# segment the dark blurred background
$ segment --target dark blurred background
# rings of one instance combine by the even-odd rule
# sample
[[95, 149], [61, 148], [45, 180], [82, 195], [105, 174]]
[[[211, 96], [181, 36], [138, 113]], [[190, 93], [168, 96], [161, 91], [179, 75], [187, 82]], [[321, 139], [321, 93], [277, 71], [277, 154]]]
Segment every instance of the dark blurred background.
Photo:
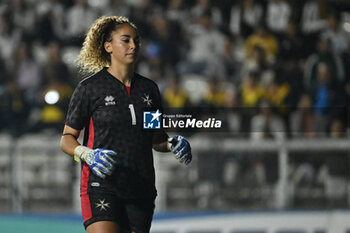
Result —
[[164, 106], [183, 113], [192, 108], [224, 109], [226, 131], [220, 134], [196, 132], [186, 135], [193, 141], [194, 159], [190, 169], [180, 166], [169, 156], [155, 155], [160, 195], [157, 207], [159, 211], [186, 210], [212, 210], [325, 209], [350, 208], [349, 156], [349, 142], [350, 66], [350, 0], [183, 0], [156, 1], [144, 0], [59, 0], [1, 0], [0, 10], [0, 212], [79, 212], [79, 167], [59, 150], [59, 140], [70, 98], [75, 86], [83, 78], [74, 65], [88, 27], [101, 15], [121, 15], [129, 17], [138, 27], [142, 40], [141, 54], [136, 67], [137, 72], [157, 82], [161, 91]]
[[70, 96], [82, 76], [77, 73], [74, 63], [86, 33], [92, 22], [102, 15], [123, 15], [129, 17], [138, 26], [142, 39], [142, 51], [137, 67], [138, 72], [156, 81], [160, 87], [165, 106], [172, 108], [201, 107], [216, 107], [239, 108], [237, 122], [227, 120], [232, 130], [244, 136], [263, 127], [257, 116], [264, 115], [259, 109], [267, 108], [272, 110], [275, 131], [285, 131], [288, 137], [296, 136], [310, 138], [321, 136], [344, 137], [347, 129], [347, 113], [350, 91], [349, 79], [350, 45], [350, 2], [317, 0], [311, 1], [262, 0], [230, 1], [191, 0], [151, 1], [146, 0], [60, 1], [3, 0], [0, 5], [0, 78], [1, 132], [9, 133], [15, 137], [28, 133], [51, 129], [61, 131]]

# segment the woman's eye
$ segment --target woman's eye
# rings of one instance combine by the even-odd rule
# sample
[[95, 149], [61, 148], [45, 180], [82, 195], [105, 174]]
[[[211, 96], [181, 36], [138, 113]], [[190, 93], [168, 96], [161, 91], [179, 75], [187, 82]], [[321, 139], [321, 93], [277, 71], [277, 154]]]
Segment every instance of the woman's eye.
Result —
[[129, 43], [129, 40], [122, 40], [123, 42], [128, 43]]

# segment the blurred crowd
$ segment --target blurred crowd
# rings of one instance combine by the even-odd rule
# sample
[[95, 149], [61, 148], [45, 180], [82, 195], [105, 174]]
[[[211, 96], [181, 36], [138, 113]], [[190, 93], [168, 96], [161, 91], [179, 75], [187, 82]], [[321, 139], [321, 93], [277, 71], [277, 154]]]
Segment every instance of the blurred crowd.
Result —
[[81, 78], [74, 65], [74, 59], [78, 53], [88, 28], [101, 15], [121, 15], [129, 17], [138, 27], [142, 40], [141, 54], [136, 69], [141, 74], [159, 83], [165, 106], [179, 110], [194, 107], [205, 107], [225, 109], [227, 114], [225, 125], [229, 130], [254, 139], [266, 138], [299, 137], [311, 138], [328, 136], [344, 137], [347, 127], [350, 98], [350, 4], [345, 1], [307, 0], [216, 0], [171, 0], [167, 1], [133, 0], [62, 0], [5, 0], [0, 3], [0, 108], [1, 131], [7, 131], [17, 136], [30, 132], [37, 132], [46, 129], [62, 129], [66, 111], [74, 88]]

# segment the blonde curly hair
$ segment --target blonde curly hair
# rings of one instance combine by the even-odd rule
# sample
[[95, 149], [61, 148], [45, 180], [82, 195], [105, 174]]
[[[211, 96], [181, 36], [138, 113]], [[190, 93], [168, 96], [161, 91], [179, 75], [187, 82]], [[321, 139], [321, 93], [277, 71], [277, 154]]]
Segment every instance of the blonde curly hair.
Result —
[[112, 33], [118, 25], [124, 24], [128, 24], [134, 28], [137, 32], [137, 27], [125, 17], [121, 16], [102, 16], [95, 21], [92, 25], [88, 31], [79, 55], [76, 61], [77, 66], [82, 73], [94, 73], [99, 71], [104, 67], [110, 67], [110, 54], [107, 53], [104, 47], [104, 42], [108, 41], [108, 42], [112, 41]]

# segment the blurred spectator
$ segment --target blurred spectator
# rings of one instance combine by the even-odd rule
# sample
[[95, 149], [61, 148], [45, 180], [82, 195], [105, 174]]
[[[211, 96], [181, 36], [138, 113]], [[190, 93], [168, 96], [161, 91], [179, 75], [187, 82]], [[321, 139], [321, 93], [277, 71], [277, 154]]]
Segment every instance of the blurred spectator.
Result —
[[251, 135], [251, 139], [255, 140], [268, 139], [273, 139], [280, 140], [284, 138], [286, 134], [285, 126], [283, 121], [278, 115], [274, 113], [271, 103], [264, 99], [259, 102], [259, 113], [251, 119], [251, 130], [250, 128]]
[[279, 52], [278, 57], [284, 61], [291, 61], [295, 62], [301, 59], [306, 55], [305, 51], [305, 47], [303, 37], [299, 34], [297, 26], [293, 21], [289, 21], [286, 28], [286, 32], [281, 38], [279, 42]]
[[1, 73], [0, 80], [0, 89], [9, 79], [8, 74], [8, 70], [2, 58], [0, 58], [0, 75]]
[[151, 24], [153, 16], [157, 17], [161, 17], [163, 16], [163, 12], [162, 8], [158, 4], [153, 2], [153, 3], [149, 0], [135, 0], [139, 3], [137, 5], [131, 4], [130, 0], [125, 2], [130, 5], [131, 5], [131, 13], [129, 17], [137, 26], [142, 40], [147, 40], [150, 38], [152, 29], [150, 24]]
[[[151, 79], [157, 82], [162, 83], [162, 79], [163, 75], [165, 75], [164, 71], [162, 64], [161, 49], [160, 45], [156, 42], [152, 41], [152, 42], [148, 44], [144, 44], [144, 50], [142, 55], [146, 57], [138, 64], [137, 70]], [[160, 84], [160, 90], [162, 90], [164, 85]], [[172, 74], [172, 70], [169, 70], [167, 74]]]
[[130, 6], [125, 3], [127, 1], [123, 0], [109, 0], [109, 4], [107, 4], [107, 8], [102, 11], [102, 15], [109, 16], [117, 15], [122, 16], [128, 16], [130, 13]]
[[259, 83], [265, 88], [270, 84], [273, 79], [274, 75], [273, 67], [273, 61], [267, 57], [266, 52], [263, 48], [259, 46], [255, 46], [253, 49], [251, 56], [248, 57], [244, 60], [243, 65], [241, 72], [241, 76], [244, 78], [252, 71], [256, 71], [260, 72]]
[[290, 85], [282, 80], [281, 79], [281, 78], [276, 77], [269, 85], [267, 88], [266, 93], [266, 97], [265, 97], [276, 110], [277, 114], [278, 114], [287, 120], [287, 114], [289, 114], [289, 109], [288, 98], [291, 92]]
[[[344, 206], [342, 200], [347, 200], [348, 191], [345, 187], [349, 179], [349, 156], [347, 151], [338, 151], [337, 153], [333, 153], [326, 156], [325, 160], [325, 167], [326, 173], [324, 181], [325, 185], [325, 193], [327, 197], [328, 205], [335, 206]], [[333, 139], [338, 139], [346, 137], [346, 129], [342, 120], [337, 118], [336, 118], [331, 121], [330, 128], [330, 132], [329, 136]]]
[[56, 0], [48, 0], [50, 1], [45, 1], [38, 5], [36, 11], [37, 11], [36, 28], [36, 39], [42, 42], [46, 45], [50, 40], [58, 39], [63, 41], [66, 37], [64, 17], [65, 16], [64, 7], [60, 1]]
[[309, 95], [305, 94], [304, 93], [301, 98], [295, 111], [291, 113], [290, 120], [290, 126], [291, 136], [295, 138], [311, 138], [314, 136], [313, 127], [313, 107], [312, 101]]
[[233, 81], [235, 85], [239, 85], [241, 81], [240, 74], [239, 70], [241, 66], [239, 59], [235, 56], [235, 46], [236, 42], [232, 36], [226, 35], [225, 37], [224, 35], [223, 46], [223, 57], [224, 79], [228, 80]]
[[149, 0], [143, 1], [145, 0], [129, 0], [125, 3], [131, 7], [135, 8], [139, 8], [143, 6], [140, 6], [145, 2], [149, 2]]
[[340, 56], [347, 51], [350, 47], [350, 37], [349, 33], [345, 31], [341, 22], [340, 14], [338, 12], [332, 11], [328, 16], [327, 18], [328, 24], [327, 28], [321, 33], [321, 37], [325, 39], [330, 40], [332, 48], [333, 53], [338, 54], [336, 55]]
[[301, 25], [302, 32], [306, 34], [311, 34], [319, 32], [322, 29], [326, 27], [326, 22], [321, 16], [321, 8], [324, 8], [323, 3], [326, 1], [318, 0], [307, 0], [304, 5], [303, 8], [302, 12]]
[[13, 13], [13, 17], [14, 23], [15, 26], [26, 34], [30, 34], [34, 32], [33, 31], [35, 26], [36, 13], [33, 6], [34, 4], [30, 2], [23, 0], [12, 0], [10, 1], [10, 5], [9, 7]]
[[[171, 22], [162, 17], [154, 17], [151, 23], [152, 27], [152, 40], [155, 45], [159, 47], [159, 54], [161, 58], [161, 66], [169, 69], [174, 66], [180, 59], [180, 45], [183, 39], [179, 30], [179, 25], [175, 23], [171, 23]], [[168, 55], [171, 54], [171, 56]]]
[[225, 113], [227, 114], [226, 118], [228, 130], [235, 135], [239, 135], [239, 132], [241, 128], [241, 117], [240, 110], [238, 106], [238, 99], [237, 95], [236, 90], [227, 90], [225, 94], [225, 107], [227, 112]]
[[18, 47], [16, 53], [15, 61], [15, 65], [16, 69], [14, 71], [14, 79], [19, 88], [23, 93], [25, 98], [28, 103], [32, 103], [34, 106], [37, 99], [37, 93], [39, 90], [42, 83], [41, 68], [39, 63], [34, 59], [33, 54], [32, 48], [29, 44], [25, 42], [21, 42]]
[[240, 174], [242, 167], [241, 163], [240, 165], [238, 159], [235, 158], [235, 155], [231, 155], [231, 157], [230, 157], [224, 161], [222, 169], [222, 176], [223, 184], [226, 186], [232, 186], [241, 178]]
[[259, 83], [259, 76], [258, 72], [254, 71], [251, 71], [248, 75], [248, 76], [242, 83], [240, 87], [239, 94], [240, 103], [239, 106], [241, 108], [242, 120], [242, 125], [241, 132], [246, 133], [250, 131], [250, 121], [252, 117], [256, 112], [258, 105], [259, 101], [265, 96], [265, 91]]
[[345, 114], [345, 119], [346, 125], [345, 125], [347, 129], [350, 127], [350, 96], [350, 82], [349, 80], [345, 83], [344, 90], [344, 102], [346, 103], [345, 107], [346, 111]]
[[259, 73], [255, 71], [251, 71], [245, 81], [241, 84], [240, 88], [240, 92], [241, 106], [244, 107], [250, 108], [257, 107], [258, 103], [262, 97], [266, 95], [265, 91], [266, 92], [264, 88], [262, 88], [259, 84]]
[[67, 43], [75, 45], [80, 45], [84, 39], [83, 36], [86, 32], [90, 26], [97, 18], [97, 14], [94, 9], [89, 7], [87, 0], [75, 0], [74, 5], [67, 10], [66, 21], [65, 23], [67, 27], [66, 29]]
[[36, 29], [35, 37], [36, 41], [40, 41], [42, 44], [47, 45], [49, 41], [56, 39], [56, 37], [54, 29], [55, 22], [53, 21], [54, 19], [51, 12], [49, 11], [48, 11], [38, 16], [36, 24], [37, 24]]
[[30, 106], [24, 97], [22, 90], [20, 90], [17, 84], [13, 80], [10, 80], [4, 85], [4, 89], [1, 89], [0, 100], [1, 107], [6, 110], [4, 111], [1, 110], [1, 118], [5, 127], [5, 130], [9, 132], [12, 135], [16, 137], [22, 135], [26, 126], [27, 122], [30, 112]]
[[235, 35], [240, 35], [245, 39], [252, 34], [254, 30], [261, 22], [263, 15], [263, 9], [261, 5], [255, 0], [242, 0], [231, 8], [231, 13], [229, 27], [231, 32]]
[[333, 138], [344, 138], [346, 135], [345, 129], [346, 131], [344, 124], [340, 119], [336, 118], [332, 120], [330, 126], [330, 137]]
[[189, 98], [185, 90], [180, 87], [180, 82], [179, 77], [175, 76], [174, 77], [170, 79], [170, 83], [168, 87], [164, 90], [163, 96], [164, 102], [163, 102], [165, 107], [172, 108], [177, 108], [180, 112], [189, 105]]
[[326, 131], [329, 126], [330, 116], [331, 111], [333, 111], [335, 107], [335, 103], [337, 91], [332, 83], [332, 79], [331, 72], [329, 66], [325, 63], [319, 63], [317, 70], [317, 83], [315, 87], [312, 91], [312, 97], [314, 100], [314, 125], [313, 127], [317, 136], [325, 136]]
[[222, 23], [222, 15], [220, 9], [212, 5], [212, 4], [211, 0], [197, 0], [195, 5], [192, 7], [191, 12], [191, 16], [193, 19], [197, 19], [197, 18], [202, 16], [207, 11], [209, 11], [211, 15], [211, 23], [216, 27], [221, 25]]
[[288, 98], [288, 104], [292, 111], [293, 110], [294, 110], [298, 104], [299, 100], [301, 97], [305, 92], [303, 76], [304, 66], [304, 61], [302, 60], [289, 60], [285, 62], [281, 61], [276, 65], [276, 77], [277, 77], [282, 80], [281, 81], [285, 82], [290, 86], [290, 90]]
[[2, 59], [0, 58], [0, 100], [0, 122], [2, 122], [5, 124], [1, 124], [0, 127], [0, 131], [5, 128], [7, 123], [8, 123], [6, 118], [5, 115], [8, 110], [7, 108], [9, 107], [8, 103], [6, 103], [6, 85], [5, 85], [9, 80], [8, 73], [7, 75], [7, 70], [4, 64]]
[[187, 54], [187, 60], [181, 63], [180, 62], [179, 70], [181, 74], [190, 73], [205, 73], [208, 75], [218, 75], [222, 76], [224, 72], [222, 63], [223, 49], [223, 34], [219, 31], [212, 25], [211, 18], [211, 11], [205, 11], [197, 20], [196, 24], [190, 25], [187, 29], [187, 38], [190, 44], [190, 48]]
[[274, 60], [278, 52], [278, 45], [275, 37], [267, 32], [266, 28], [264, 24], [260, 24], [252, 35], [248, 37], [245, 43], [246, 57], [249, 58], [253, 55], [253, 51], [255, 47], [260, 47], [264, 50], [266, 57], [267, 60]]
[[5, 61], [5, 65], [9, 68], [13, 69], [14, 64], [13, 63], [13, 58], [15, 55], [15, 50], [16, 50], [20, 40], [21, 40], [22, 32], [18, 27], [15, 27], [13, 20], [13, 16], [10, 11], [7, 12], [1, 15], [0, 28], [0, 54], [1, 58]]
[[296, 167], [295, 171], [293, 172], [292, 177], [293, 184], [296, 186], [311, 186], [316, 180], [316, 170], [313, 165], [312, 162], [313, 161], [304, 161]]
[[266, 20], [267, 25], [269, 29], [275, 33], [284, 33], [287, 27], [287, 24], [290, 19], [291, 13], [291, 8], [289, 4], [284, 0], [269, 0], [267, 5]]
[[56, 41], [51, 41], [48, 46], [48, 58], [46, 62], [43, 67], [43, 73], [45, 80], [50, 80], [57, 79], [61, 80], [61, 82], [69, 85], [73, 85], [69, 72], [67, 65], [62, 61], [61, 50], [60, 44]]
[[313, 54], [308, 57], [305, 65], [304, 78], [304, 84], [306, 88], [310, 88], [315, 87], [316, 83], [317, 68], [320, 63], [326, 63], [330, 70], [332, 79], [331, 82], [336, 83], [341, 83], [344, 79], [344, 70], [341, 58], [332, 52], [331, 45], [330, 41], [322, 38], [318, 40], [317, 52]]
[[208, 89], [206, 93], [204, 94], [203, 99], [201, 103], [201, 106], [206, 107], [211, 109], [216, 108], [224, 107], [226, 99], [226, 95], [224, 91], [221, 86], [220, 81], [214, 78], [211, 78], [208, 83]]
[[189, 22], [189, 18], [190, 16], [188, 10], [187, 10], [185, 5], [184, 0], [170, 0], [168, 3], [166, 11], [166, 16], [168, 20], [178, 22], [176, 23], [182, 24], [186, 24]]

